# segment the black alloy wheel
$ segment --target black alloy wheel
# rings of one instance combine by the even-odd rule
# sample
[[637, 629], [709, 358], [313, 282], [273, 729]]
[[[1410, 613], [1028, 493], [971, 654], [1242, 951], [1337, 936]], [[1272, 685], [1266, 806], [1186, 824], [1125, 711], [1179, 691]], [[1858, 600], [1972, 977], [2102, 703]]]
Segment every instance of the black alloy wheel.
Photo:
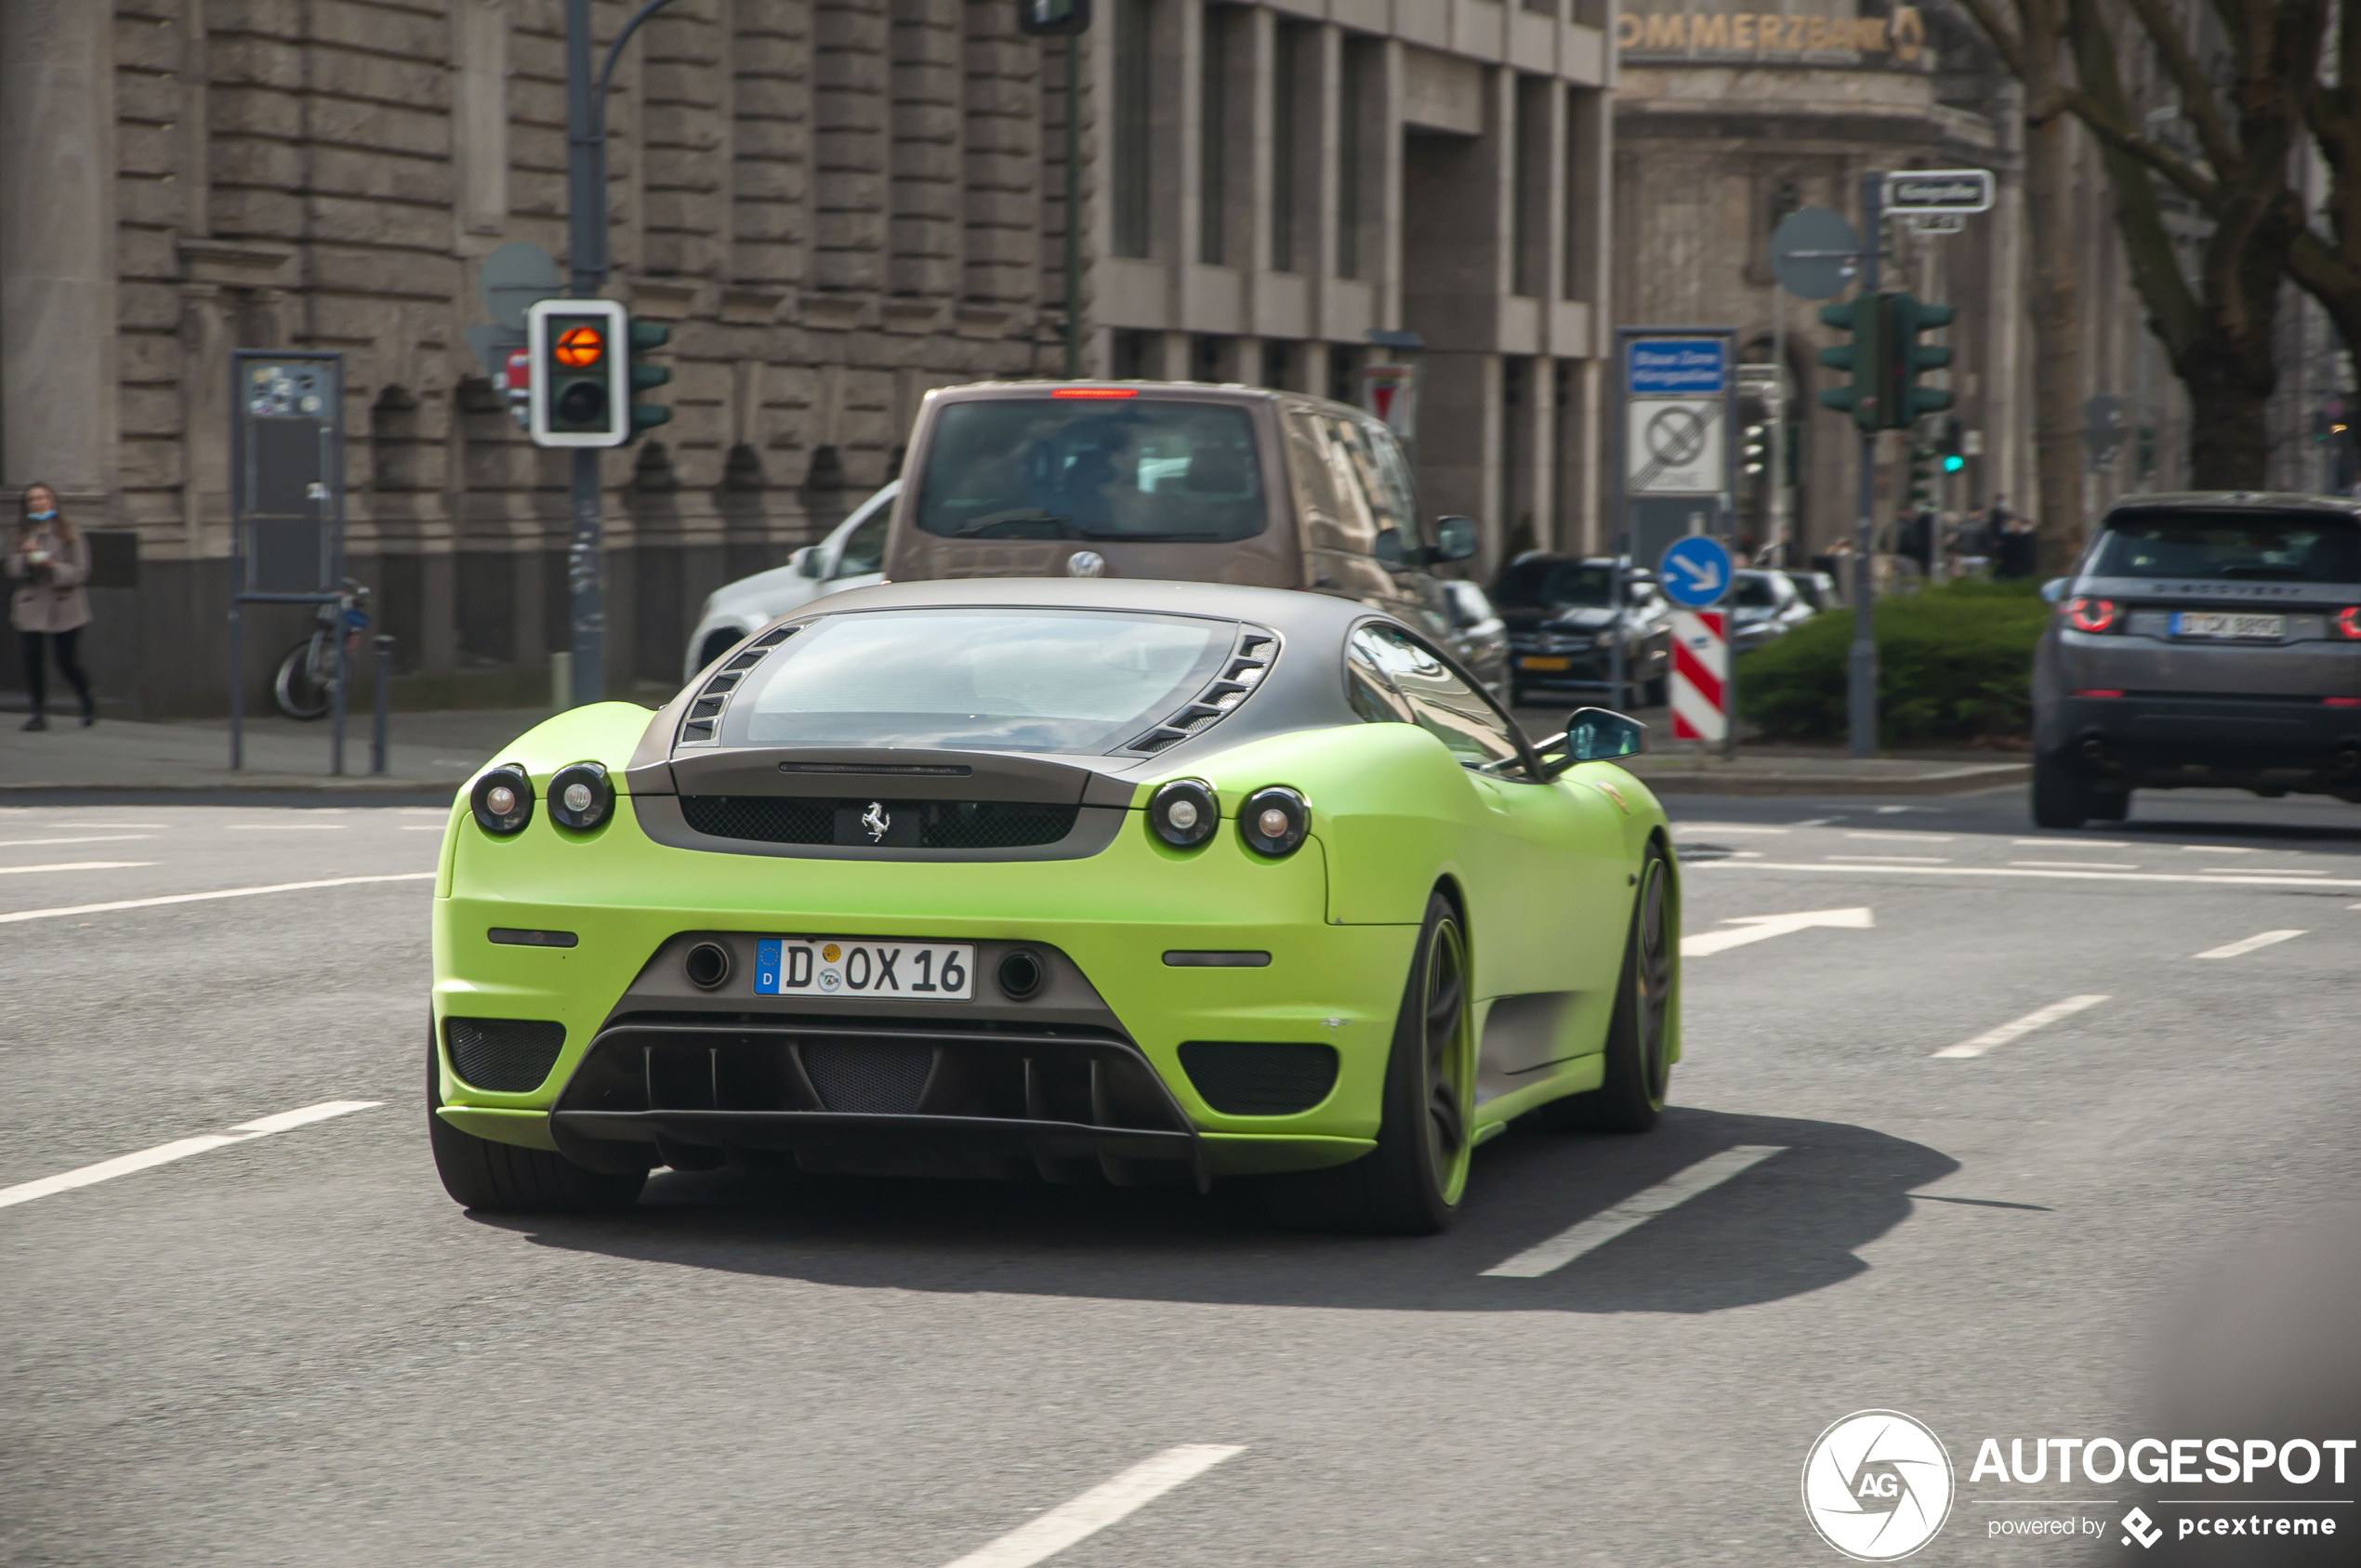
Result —
[[1645, 1132], [1655, 1125], [1668, 1100], [1670, 1069], [1669, 1026], [1673, 1001], [1675, 930], [1669, 867], [1662, 850], [1652, 843], [1641, 864], [1621, 976], [1609, 1029], [1603, 1083], [1599, 1089], [1550, 1102], [1534, 1113], [1540, 1125], [1566, 1130], [1622, 1133]]

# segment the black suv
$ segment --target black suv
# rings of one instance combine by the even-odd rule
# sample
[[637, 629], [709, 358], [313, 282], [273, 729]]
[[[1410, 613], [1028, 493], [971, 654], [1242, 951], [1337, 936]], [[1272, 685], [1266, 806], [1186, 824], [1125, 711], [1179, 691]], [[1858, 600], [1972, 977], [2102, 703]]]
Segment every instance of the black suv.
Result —
[[2305, 495], [2209, 493], [2126, 498], [2108, 513], [2073, 576], [2044, 585], [2056, 612], [2036, 652], [2033, 817], [2041, 827], [2076, 828], [2089, 820], [2122, 820], [2133, 788], [2242, 787], [2271, 797], [2305, 791], [2361, 803], [2361, 503]]
[[[1515, 559], [1501, 573], [1491, 598], [1507, 627], [1513, 702], [1521, 705], [1539, 695], [1603, 692], [1609, 684], [1618, 613], [1610, 608], [1612, 560], [1531, 551]], [[1664, 704], [1670, 667], [1670, 611], [1651, 573], [1626, 565], [1620, 621], [1626, 679], [1648, 706]]]

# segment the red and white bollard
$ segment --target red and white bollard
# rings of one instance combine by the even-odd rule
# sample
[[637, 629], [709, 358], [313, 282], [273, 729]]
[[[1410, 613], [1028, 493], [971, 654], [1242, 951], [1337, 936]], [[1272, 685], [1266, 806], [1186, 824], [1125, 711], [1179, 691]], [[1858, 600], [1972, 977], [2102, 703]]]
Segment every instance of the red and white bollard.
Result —
[[1730, 734], [1728, 613], [1719, 610], [1675, 610], [1671, 616], [1672, 667], [1669, 686], [1673, 739], [1721, 744]]

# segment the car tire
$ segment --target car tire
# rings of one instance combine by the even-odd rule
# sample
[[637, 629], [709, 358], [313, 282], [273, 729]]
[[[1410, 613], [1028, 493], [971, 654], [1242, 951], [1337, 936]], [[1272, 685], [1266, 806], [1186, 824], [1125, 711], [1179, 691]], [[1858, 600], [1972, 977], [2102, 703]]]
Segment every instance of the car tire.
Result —
[[2069, 758], [2056, 754], [2037, 754], [2034, 759], [2031, 790], [2031, 814], [2036, 826], [2050, 829], [2079, 829], [2096, 812], [2091, 793], [2079, 768]]
[[1271, 1211], [1282, 1221], [1329, 1229], [1397, 1234], [1433, 1234], [1449, 1226], [1464, 1191], [1472, 1146], [1473, 1063], [1470, 955], [1457, 908], [1438, 891], [1429, 899], [1389, 1054], [1377, 1149], [1347, 1165], [1278, 1178], [1268, 1188]]
[[2119, 823], [2127, 820], [2130, 813], [2132, 791], [2126, 789], [2117, 791], [2091, 791], [2089, 797], [2091, 819], [2095, 821]]
[[1560, 1130], [1637, 1134], [1653, 1128], [1668, 1100], [1669, 1076], [1668, 1025], [1670, 1014], [1674, 945], [1669, 867], [1661, 850], [1652, 844], [1642, 860], [1606, 1048], [1604, 1079], [1601, 1088], [1549, 1102], [1533, 1113], [1538, 1125]]
[[647, 1173], [612, 1174], [590, 1170], [550, 1152], [496, 1142], [467, 1133], [440, 1117], [440, 1064], [430, 1038], [429, 1054], [428, 1113], [431, 1147], [439, 1176], [448, 1195], [465, 1207], [491, 1212], [608, 1213], [627, 1208], [636, 1203], [647, 1180]]

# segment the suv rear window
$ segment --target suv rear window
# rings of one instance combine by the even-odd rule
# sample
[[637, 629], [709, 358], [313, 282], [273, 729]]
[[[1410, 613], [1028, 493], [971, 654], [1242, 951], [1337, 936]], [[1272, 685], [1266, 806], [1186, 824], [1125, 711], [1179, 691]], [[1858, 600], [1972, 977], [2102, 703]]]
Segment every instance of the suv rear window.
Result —
[[2307, 513], [2175, 510], [2117, 512], [2111, 516], [2087, 575], [2107, 577], [2344, 583], [2361, 582], [2361, 528], [2352, 520]]
[[1498, 606], [1520, 609], [1587, 606], [1603, 607], [1609, 603], [1609, 572], [1605, 564], [1567, 561], [1525, 561], [1513, 564], [1503, 573], [1493, 598]]
[[1046, 397], [952, 402], [940, 410], [929, 443], [915, 517], [918, 530], [951, 538], [1229, 541], [1263, 533], [1267, 517], [1253, 424], [1246, 410], [1234, 405], [1157, 399], [1063, 399]]

